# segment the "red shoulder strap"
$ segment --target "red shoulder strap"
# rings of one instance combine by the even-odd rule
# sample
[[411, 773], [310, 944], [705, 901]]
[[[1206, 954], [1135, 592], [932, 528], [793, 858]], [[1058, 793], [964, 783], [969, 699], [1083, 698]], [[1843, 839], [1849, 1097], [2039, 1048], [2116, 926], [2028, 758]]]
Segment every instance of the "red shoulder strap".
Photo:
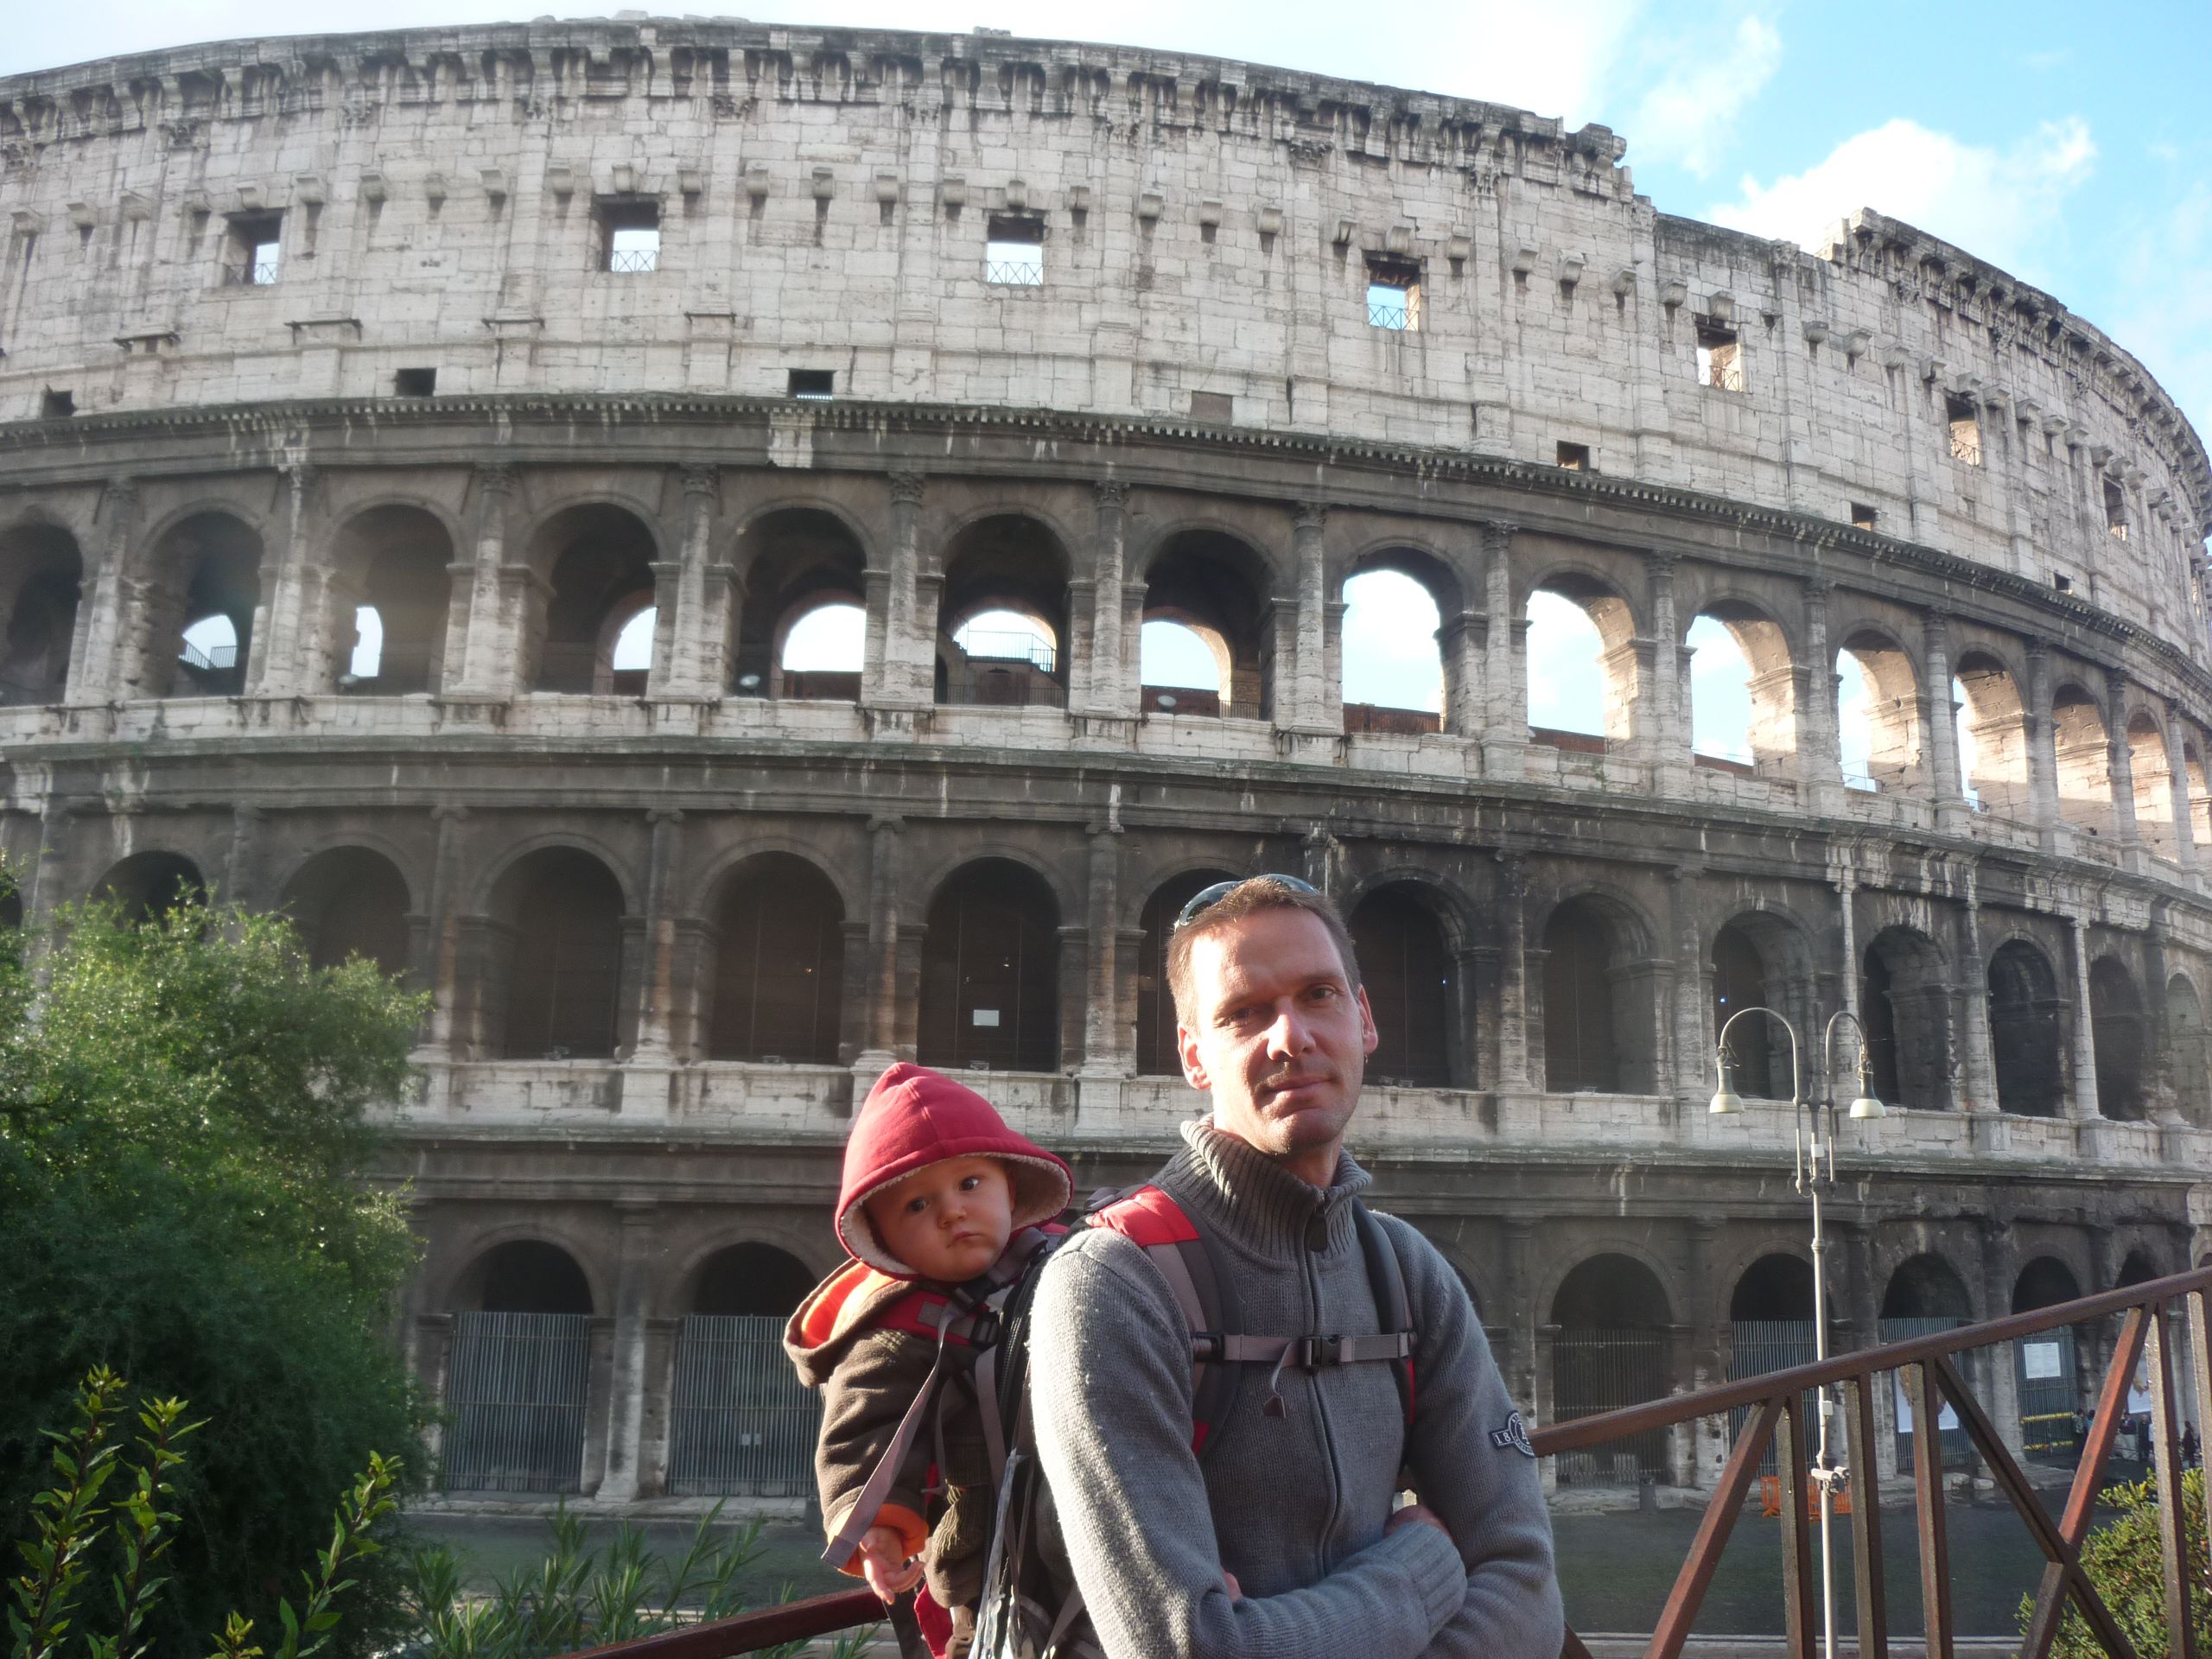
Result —
[[1092, 1213], [1092, 1222], [1119, 1232], [1142, 1248], [1198, 1242], [1199, 1233], [1180, 1206], [1161, 1188], [1147, 1185], [1131, 1191]]

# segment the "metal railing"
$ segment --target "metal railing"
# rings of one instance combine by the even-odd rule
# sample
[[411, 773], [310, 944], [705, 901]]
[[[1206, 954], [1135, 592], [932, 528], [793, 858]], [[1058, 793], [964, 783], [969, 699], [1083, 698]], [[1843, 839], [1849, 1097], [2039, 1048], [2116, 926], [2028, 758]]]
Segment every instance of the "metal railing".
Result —
[[635, 250], [616, 250], [609, 253], [607, 269], [611, 273], [622, 274], [652, 273], [658, 270], [658, 249], [639, 249]]
[[1024, 661], [1047, 675], [1055, 671], [1057, 656], [1055, 645], [1034, 634], [1007, 630], [964, 629], [956, 641], [971, 661]]
[[1410, 308], [1406, 305], [1370, 302], [1369, 305], [1369, 319], [1371, 326], [1395, 331], [1406, 331], [1410, 326]]
[[234, 644], [206, 649], [187, 639], [179, 653], [179, 660], [189, 667], [204, 671], [220, 671], [233, 669], [238, 664], [238, 646]]
[[986, 284], [1010, 286], [1041, 286], [1043, 278], [1042, 261], [1011, 260], [987, 260], [985, 267]]
[[278, 279], [279, 264], [276, 261], [253, 261], [236, 264], [226, 264], [222, 268], [222, 286], [260, 286], [275, 284]]
[[[2212, 1421], [2212, 1319], [2207, 1319], [2212, 1268], [2205, 1268], [1992, 1321], [1915, 1338], [1542, 1428], [1529, 1437], [1537, 1457], [1566, 1458], [1740, 1410], [1745, 1417], [1645, 1650], [1645, 1659], [1678, 1659], [1763, 1464], [1772, 1449], [1783, 1527], [1784, 1650], [1790, 1659], [1814, 1659], [1821, 1637], [1811, 1541], [1816, 1494], [1810, 1475], [1807, 1390], [1841, 1387], [1852, 1456], [1834, 1510], [1850, 1523], [1858, 1659], [1890, 1659], [1878, 1480], [1866, 1452], [1876, 1444], [1876, 1389], [1897, 1378], [1918, 1421], [1934, 1423], [1954, 1409], [1967, 1441], [2023, 1522], [2046, 1562], [2018, 1659], [2047, 1659], [2069, 1605], [2111, 1659], [2137, 1659], [2136, 1651], [2082, 1565], [2102, 1474], [2126, 1412], [2137, 1363], [2147, 1352], [2152, 1406], [2151, 1461], [2156, 1475], [2170, 1659], [2197, 1659], [2196, 1633], [2189, 1627], [2187, 1591], [2192, 1567], [2183, 1516], [2177, 1361], [2184, 1363], [2200, 1421]], [[1966, 1381], [1958, 1355], [2115, 1316], [2122, 1321], [2061, 1516], [2054, 1520]], [[590, 1651], [595, 1659], [722, 1659], [880, 1620], [884, 1606], [861, 1587]], [[1956, 1651], [1940, 1435], [1913, 1437], [1913, 1495], [1928, 1659], [1954, 1659]], [[1561, 1659], [1590, 1659], [1589, 1649], [1570, 1628]], [[2166, 1328], [2176, 1313], [2188, 1326], [2183, 1338]]]

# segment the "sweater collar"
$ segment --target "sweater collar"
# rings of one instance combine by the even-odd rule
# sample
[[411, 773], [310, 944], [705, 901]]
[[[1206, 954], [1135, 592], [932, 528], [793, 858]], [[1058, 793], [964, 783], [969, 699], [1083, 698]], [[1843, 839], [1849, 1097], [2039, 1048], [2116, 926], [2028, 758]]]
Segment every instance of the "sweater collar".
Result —
[[1328, 1254], [1350, 1246], [1355, 1236], [1351, 1200], [1371, 1185], [1370, 1175], [1341, 1151], [1332, 1184], [1325, 1189], [1314, 1188], [1241, 1140], [1215, 1129], [1208, 1119], [1188, 1121], [1180, 1127], [1185, 1147], [1161, 1173], [1159, 1184], [1174, 1198], [1200, 1211], [1208, 1225], [1263, 1256], [1290, 1257], [1306, 1249], [1310, 1229], [1318, 1217], [1325, 1226]]

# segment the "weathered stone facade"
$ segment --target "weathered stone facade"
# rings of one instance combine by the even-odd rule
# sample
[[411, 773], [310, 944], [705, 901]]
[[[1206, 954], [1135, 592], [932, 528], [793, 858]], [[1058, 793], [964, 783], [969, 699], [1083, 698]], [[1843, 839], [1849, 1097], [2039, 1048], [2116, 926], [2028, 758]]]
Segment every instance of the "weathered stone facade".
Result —
[[[1722, 1375], [1738, 1291], [1764, 1257], [1804, 1254], [1785, 1105], [1708, 1119], [1716, 998], [1773, 1001], [1808, 1032], [1839, 1007], [1871, 1018], [1896, 1116], [1868, 1131], [1843, 1219], [1841, 1313], [1861, 1340], [1885, 1314], [1990, 1316], [2058, 1274], [2084, 1291], [2197, 1259], [2212, 1130], [2202, 997], [2212, 993], [2212, 672], [2203, 557], [2212, 479], [2198, 436], [2132, 357], [2050, 297], [1907, 226], [1862, 214], [1820, 256], [1660, 214], [1633, 193], [1617, 137], [1497, 107], [1162, 53], [1029, 41], [650, 20], [231, 43], [0, 80], [7, 246], [0, 274], [0, 601], [7, 607], [4, 836], [35, 915], [104, 886], [143, 899], [193, 879], [298, 914], [320, 949], [378, 954], [435, 992], [422, 1099], [396, 1107], [428, 1251], [407, 1338], [435, 1378], [453, 1312], [485, 1306], [487, 1251], [521, 1240], [565, 1249], [598, 1325], [583, 1487], [613, 1501], [662, 1489], [672, 1346], [719, 1250], [753, 1243], [825, 1269], [838, 1148], [857, 1086], [893, 1055], [992, 1065], [991, 1095], [1096, 1185], [1140, 1173], [1194, 1102], [1160, 1056], [1160, 918], [1208, 874], [1288, 868], [1328, 884], [1361, 925], [1386, 1030], [1357, 1149], [1467, 1277], [1522, 1395], [1552, 1416], [1561, 1328], [1656, 1332], [1665, 1387]], [[1412, 575], [1438, 602], [1445, 714], [1433, 722], [1343, 704], [1343, 584], [1377, 567]], [[1605, 639], [1609, 734], [1564, 745], [1528, 726], [1525, 616], [1540, 588], [1582, 603]], [[1683, 634], [1701, 614], [1726, 623], [1755, 670], [1751, 765], [1693, 760]], [[1173, 711], [1139, 683], [1137, 641], [1150, 615], [1210, 628], [1227, 664], [1219, 715]], [[780, 645], [798, 616], [839, 599], [867, 612], [857, 677], [785, 672]], [[969, 659], [950, 635], [989, 604], [1035, 616], [1058, 647], [1050, 666]], [[1846, 786], [1834, 694], [1837, 652], [1856, 655], [1878, 696], [1872, 776]], [[613, 629], [654, 606], [653, 668], [614, 669]], [[1041, 251], [1041, 281], [986, 281], [992, 238]], [[1980, 759], [1962, 779], [1947, 688], [1969, 701]], [[238, 644], [177, 657], [181, 628], [220, 616]], [[354, 673], [353, 614], [381, 617], [381, 666]], [[1667, 1450], [1673, 1479], [1710, 1471], [1710, 1433]], [[623, 270], [618, 231], [658, 238]], [[1754, 1062], [1787, 1094], [1783, 1049]]]

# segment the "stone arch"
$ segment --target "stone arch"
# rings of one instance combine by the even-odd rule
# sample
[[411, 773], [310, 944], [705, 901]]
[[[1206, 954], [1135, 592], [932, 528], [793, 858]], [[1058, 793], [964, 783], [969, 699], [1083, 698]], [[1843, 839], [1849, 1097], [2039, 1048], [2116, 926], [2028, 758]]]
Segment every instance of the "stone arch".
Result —
[[569, 1241], [556, 1242], [545, 1229], [507, 1229], [508, 1237], [488, 1236], [477, 1242], [466, 1262], [448, 1284], [442, 1304], [451, 1311], [594, 1314], [606, 1300], [585, 1267], [583, 1255]]
[[2053, 699], [2053, 732], [2061, 819], [2082, 833], [2104, 838], [2112, 836], [2114, 821], [2107, 725], [2101, 700], [2078, 681], [2066, 679], [2055, 689]]
[[1423, 1087], [1471, 1086], [1467, 1082], [1467, 1046], [1458, 1015], [1461, 995], [1459, 968], [1447, 931], [1449, 924], [1427, 883], [1400, 880], [1371, 885], [1346, 915], [1363, 983], [1381, 1040], [1365, 1068], [1370, 1082]]
[[2203, 1001], [2194, 982], [2183, 973], [2174, 973], [2169, 977], [2166, 991], [2165, 1027], [2168, 1065], [2176, 1109], [2184, 1121], [2200, 1128], [2212, 1126], [2212, 1029], [2208, 1029]]
[[710, 914], [716, 951], [706, 1044], [709, 1058], [828, 1063], [838, 1060], [844, 1013], [845, 905], [837, 887], [813, 861], [787, 852], [763, 851], [733, 866], [717, 881]]
[[28, 519], [0, 531], [0, 705], [57, 703], [66, 698], [84, 566], [78, 542], [66, 529]]
[[2139, 708], [2128, 718], [2125, 730], [2130, 760], [2133, 810], [2139, 839], [2145, 849], [2155, 856], [2171, 861], [2179, 858], [2178, 842], [2190, 835], [2188, 823], [2176, 821], [2172, 774], [2163, 720], [2151, 710]]
[[[1274, 640], [1268, 620], [1274, 574], [1265, 554], [1248, 538], [1222, 528], [1193, 524], [1157, 537], [1142, 567], [1139, 655], [1141, 704], [1144, 713], [1214, 714], [1242, 719], [1269, 719], [1275, 709]], [[1210, 707], [1200, 686], [1156, 683], [1147, 671], [1145, 639], [1163, 624], [1186, 629], [1205, 646], [1215, 664], [1217, 678]]]
[[2193, 841], [2200, 847], [2212, 847], [2212, 779], [2209, 779], [2202, 753], [2195, 737], [2185, 737], [2183, 745]]
[[2140, 1121], [2146, 1113], [2145, 1077], [2149, 1045], [2143, 1000], [2133, 971], [2115, 956], [2103, 955], [2092, 960], [2088, 978], [2099, 1113], [2105, 1117], [2126, 1122]]
[[1178, 1021], [1166, 970], [1167, 938], [1182, 907], [1198, 892], [1217, 881], [1236, 879], [1236, 874], [1212, 864], [1198, 863], [1162, 876], [1146, 896], [1138, 922], [1136, 1069], [1139, 1076], [1182, 1076], [1177, 1038]]
[[1793, 1252], [1768, 1252], [1748, 1265], [1732, 1288], [1729, 1317], [1732, 1323], [1792, 1321], [1810, 1322], [1814, 1317], [1814, 1286], [1811, 1262], [1805, 1257]]
[[1954, 668], [1953, 696], [1964, 704], [1959, 721], [1972, 744], [1961, 743], [1962, 779], [1969, 799], [1993, 814], [2023, 821], [2031, 816], [2031, 767], [2022, 683], [2011, 668], [1989, 649], [1977, 646], [1962, 652]]
[[645, 692], [652, 670], [615, 669], [614, 645], [625, 626], [655, 603], [654, 564], [666, 557], [652, 512], [619, 497], [568, 500], [541, 516], [524, 540], [525, 561], [543, 583], [529, 586], [521, 652], [524, 681], [533, 691], [629, 696]]
[[[257, 607], [264, 539], [245, 516], [226, 505], [179, 517], [153, 539], [143, 567], [147, 575], [138, 608], [139, 654], [135, 674], [137, 695], [151, 697], [236, 696], [246, 686]], [[221, 643], [218, 620], [228, 630], [230, 644]]]
[[1082, 915], [1087, 888], [1079, 876], [1072, 879], [1062, 867], [1042, 857], [1029, 846], [995, 837], [962, 840], [948, 848], [912, 885], [912, 903], [902, 914], [905, 920], [919, 923], [935, 896], [962, 870], [980, 861], [996, 861], [1019, 866], [1046, 887], [1059, 915]]
[[1971, 1295], [1964, 1280], [1954, 1266], [1939, 1253], [1929, 1251], [1915, 1254], [1894, 1266], [1885, 1282], [1878, 1316], [1884, 1320], [1950, 1319], [1964, 1325], [1974, 1318]]
[[1063, 912], [1052, 887], [1033, 868], [1002, 858], [977, 858], [957, 869], [932, 894], [923, 944], [918, 1054], [921, 1064], [955, 1070], [976, 1066], [996, 1070], [1055, 1072], [1060, 1066], [1059, 921]]
[[[1764, 1007], [1784, 1014], [1782, 977], [1761, 938], [1770, 931], [1733, 918], [1715, 930], [1707, 955], [1711, 988], [1711, 1018], [1716, 1045], [1730, 1020], [1741, 1011]], [[1785, 1080], [1790, 1076], [1788, 1033], [1774, 1020], [1754, 1014], [1729, 1033], [1726, 1039], [1735, 1092], [1755, 1098], [1787, 1098]]]
[[830, 856], [823, 844], [790, 835], [748, 833], [741, 843], [721, 849], [703, 861], [695, 879], [687, 876], [686, 884], [696, 897], [681, 913], [692, 921], [711, 921], [722, 890], [755, 860], [770, 854], [787, 855], [806, 864], [811, 875], [828, 884], [839, 906], [849, 917], [866, 909], [868, 882], [865, 870], [855, 872], [842, 860]]
[[[1563, 1422], [1663, 1397], [1675, 1386], [1669, 1297], [1664, 1278], [1649, 1263], [1624, 1252], [1608, 1251], [1584, 1257], [1564, 1274], [1549, 1299], [1552, 1398], [1549, 1421]], [[1663, 1429], [1607, 1443], [1594, 1454], [1560, 1463], [1560, 1477], [1564, 1484], [1613, 1484], [1669, 1472], [1670, 1434]]]
[[358, 845], [321, 850], [305, 860], [287, 882], [281, 905], [289, 912], [311, 961], [318, 968], [336, 967], [355, 955], [365, 957], [388, 976], [404, 973], [409, 963], [410, 899], [407, 882], [398, 868], [385, 855]]
[[628, 907], [622, 884], [607, 863], [575, 846], [553, 842], [511, 859], [491, 893], [487, 925], [491, 934], [485, 966], [486, 1032], [493, 1033], [494, 1052], [512, 1058], [607, 1058], [614, 1056], [632, 1014], [622, 993], [625, 921]]
[[[973, 517], [953, 532], [943, 547], [938, 565], [943, 573], [935, 628], [939, 702], [1065, 706], [1071, 565], [1067, 542], [1044, 517], [1026, 507]], [[1051, 643], [1046, 647], [1023, 635], [984, 640], [967, 632], [975, 618], [1002, 611], [1029, 620]]]
[[1726, 634], [1742, 663], [1741, 694], [1747, 713], [1740, 732], [1711, 730], [1711, 722], [1700, 721], [1697, 696], [1702, 649], [1681, 682], [1685, 702], [1683, 724], [1695, 753], [1768, 771], [1782, 770], [1794, 760], [1799, 743], [1795, 652], [1788, 630], [1767, 607], [1748, 599], [1718, 593], [1708, 597], [1685, 629], [1684, 644], [1689, 645], [1703, 623], [1710, 622]]
[[2167, 1270], [2159, 1264], [2157, 1253], [2152, 1248], [2139, 1244], [2127, 1250], [2120, 1265], [2113, 1288], [2122, 1288], [2149, 1282], [2164, 1275]]
[[2024, 1263], [2016, 1279], [2011, 1294], [2009, 1313], [2024, 1313], [2077, 1300], [2083, 1294], [2071, 1266], [2055, 1255], [2041, 1255]]
[[817, 1276], [804, 1262], [778, 1245], [748, 1240], [719, 1246], [687, 1271], [681, 1313], [716, 1316], [790, 1317], [813, 1288]]
[[784, 650], [792, 627], [824, 605], [849, 604], [866, 609], [867, 544], [850, 522], [823, 503], [791, 504], [750, 516], [738, 534], [738, 556], [744, 594], [732, 659], [733, 686], [742, 695], [854, 701], [859, 696], [859, 667], [834, 671], [786, 671]]
[[1657, 1055], [1651, 976], [1641, 970], [1648, 963], [1649, 929], [1632, 906], [1602, 889], [1585, 889], [1561, 898], [1545, 918], [1539, 933], [1543, 963], [1540, 1014], [1546, 1090], [1552, 1092], [1651, 1093], [1657, 1088]]
[[[1847, 658], [1854, 663], [1866, 687], [1866, 762], [1859, 774], [1847, 762], [1846, 782], [1879, 791], [1910, 791], [1924, 782], [1923, 758], [1926, 746], [1921, 715], [1921, 671], [1916, 657], [1885, 628], [1872, 623], [1861, 623], [1842, 633], [1834, 668], [1841, 687]], [[1850, 724], [1848, 711], [1839, 702], [1839, 729]], [[1852, 741], [1847, 731], [1844, 740], [1847, 749]]]
[[[1430, 549], [1401, 538], [1375, 542], [1345, 562], [1337, 587], [1339, 599], [1345, 607], [1338, 644], [1340, 681], [1346, 731], [1439, 731], [1450, 721], [1456, 729], [1472, 729], [1465, 710], [1448, 706], [1452, 699], [1452, 672], [1443, 656], [1446, 632], [1467, 608], [1461, 577], [1450, 561]], [[1413, 584], [1435, 613], [1433, 626], [1424, 629], [1408, 619], [1392, 618], [1380, 630], [1369, 625], [1370, 604], [1356, 588], [1384, 588], [1375, 599], [1389, 600], [1389, 585], [1370, 578], [1395, 577]], [[1413, 595], [1401, 589], [1396, 598], [1410, 602]]]
[[185, 855], [165, 849], [145, 849], [128, 855], [111, 867], [94, 886], [91, 897], [116, 902], [125, 925], [138, 925], [181, 905], [204, 902], [207, 897], [206, 883], [197, 865]]
[[1994, 1061], [1999, 1110], [2037, 1116], [2056, 1116], [2063, 1113], [2066, 1093], [2060, 1027], [2065, 1006], [2056, 972], [2048, 957], [2032, 942], [2017, 937], [2000, 944], [1991, 954], [1986, 974], [1990, 1039]]
[[1861, 959], [1859, 1014], [1865, 1027], [1866, 1054], [1878, 1096], [1886, 1103], [1919, 1109], [1947, 1109], [1954, 1106], [1951, 1022], [1948, 969], [1942, 950], [1924, 934], [1901, 923], [1884, 929], [1867, 944]]
[[[1586, 748], [1587, 743], [1563, 741], [1600, 734], [1607, 745], [1628, 744], [1635, 736], [1635, 710], [1643, 692], [1634, 645], [1640, 631], [1634, 606], [1620, 588], [1608, 577], [1575, 563], [1563, 562], [1550, 567], [1529, 583], [1519, 613], [1529, 620], [1522, 671], [1532, 740], [1566, 748]], [[1591, 658], [1603, 687], [1601, 732], [1592, 733], [1578, 727], [1554, 727], [1538, 718], [1547, 711], [1546, 693], [1554, 680], [1546, 665], [1547, 639], [1566, 635], [1541, 601], [1547, 598], [1573, 606], [1597, 634], [1597, 648]]]
[[[308, 666], [308, 684], [361, 694], [397, 695], [435, 690], [441, 683], [452, 595], [450, 570], [460, 543], [452, 523], [442, 511], [415, 501], [386, 501], [353, 511], [332, 536], [326, 556], [328, 581], [323, 637], [332, 642], [323, 661]], [[364, 650], [364, 631], [372, 625], [377, 632], [372, 668]]]

